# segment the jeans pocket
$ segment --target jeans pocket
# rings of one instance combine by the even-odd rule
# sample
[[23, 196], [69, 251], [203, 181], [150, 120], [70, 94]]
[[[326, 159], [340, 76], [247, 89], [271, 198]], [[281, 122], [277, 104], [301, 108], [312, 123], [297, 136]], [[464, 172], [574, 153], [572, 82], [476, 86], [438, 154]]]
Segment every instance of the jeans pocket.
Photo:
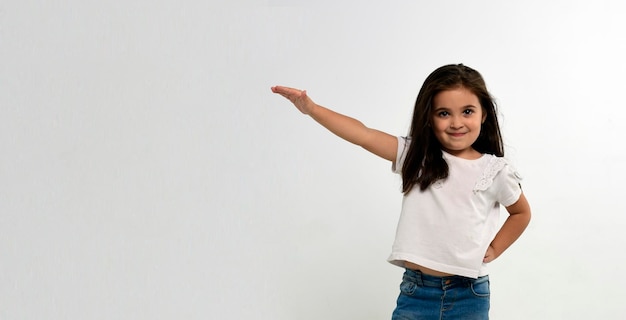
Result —
[[402, 294], [408, 295], [410, 296], [414, 294], [417, 288], [417, 287], [416, 283], [405, 278], [401, 283], [400, 286], [400, 290]]
[[489, 297], [490, 295], [490, 283], [488, 279], [479, 279], [477, 280], [472, 282], [470, 286], [472, 292], [475, 296], [480, 297]]

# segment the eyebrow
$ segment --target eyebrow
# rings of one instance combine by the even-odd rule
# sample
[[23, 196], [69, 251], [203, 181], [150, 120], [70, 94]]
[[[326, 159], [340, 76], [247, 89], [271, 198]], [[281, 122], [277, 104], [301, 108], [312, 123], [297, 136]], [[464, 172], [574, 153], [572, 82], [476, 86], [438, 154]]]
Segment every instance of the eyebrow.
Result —
[[[437, 106], [432, 110], [436, 111], [441, 110], [450, 110], [451, 108], [443, 106]], [[468, 105], [464, 105], [466, 106], [461, 107], [461, 109], [466, 109], [473, 108], [477, 109], [479, 107], [470, 104]]]

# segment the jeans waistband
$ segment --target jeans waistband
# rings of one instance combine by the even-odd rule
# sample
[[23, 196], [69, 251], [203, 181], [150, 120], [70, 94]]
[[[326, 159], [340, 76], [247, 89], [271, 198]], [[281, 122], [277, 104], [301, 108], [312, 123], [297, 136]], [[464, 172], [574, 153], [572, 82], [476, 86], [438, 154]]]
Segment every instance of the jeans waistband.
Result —
[[472, 284], [480, 283], [489, 280], [488, 276], [480, 277], [476, 279], [460, 276], [452, 276], [440, 277], [429, 275], [424, 274], [418, 270], [406, 269], [405, 276], [404, 274], [405, 280], [413, 282], [419, 286], [428, 287], [432, 287], [444, 289], [447, 289], [455, 287], [466, 287]]

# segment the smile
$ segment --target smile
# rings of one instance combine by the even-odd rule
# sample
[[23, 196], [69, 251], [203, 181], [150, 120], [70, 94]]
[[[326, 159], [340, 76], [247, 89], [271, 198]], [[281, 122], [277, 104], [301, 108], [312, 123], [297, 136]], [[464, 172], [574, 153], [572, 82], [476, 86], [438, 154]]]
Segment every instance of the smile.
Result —
[[455, 137], [461, 137], [465, 135], [467, 133], [449, 133], [450, 136]]

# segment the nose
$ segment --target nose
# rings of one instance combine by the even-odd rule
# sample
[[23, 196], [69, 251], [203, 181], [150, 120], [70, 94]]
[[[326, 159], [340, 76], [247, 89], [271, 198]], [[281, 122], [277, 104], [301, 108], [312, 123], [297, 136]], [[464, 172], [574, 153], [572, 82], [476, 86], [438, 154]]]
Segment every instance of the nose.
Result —
[[459, 129], [463, 127], [463, 122], [461, 118], [459, 117], [452, 117], [450, 124], [450, 128], [455, 129]]

